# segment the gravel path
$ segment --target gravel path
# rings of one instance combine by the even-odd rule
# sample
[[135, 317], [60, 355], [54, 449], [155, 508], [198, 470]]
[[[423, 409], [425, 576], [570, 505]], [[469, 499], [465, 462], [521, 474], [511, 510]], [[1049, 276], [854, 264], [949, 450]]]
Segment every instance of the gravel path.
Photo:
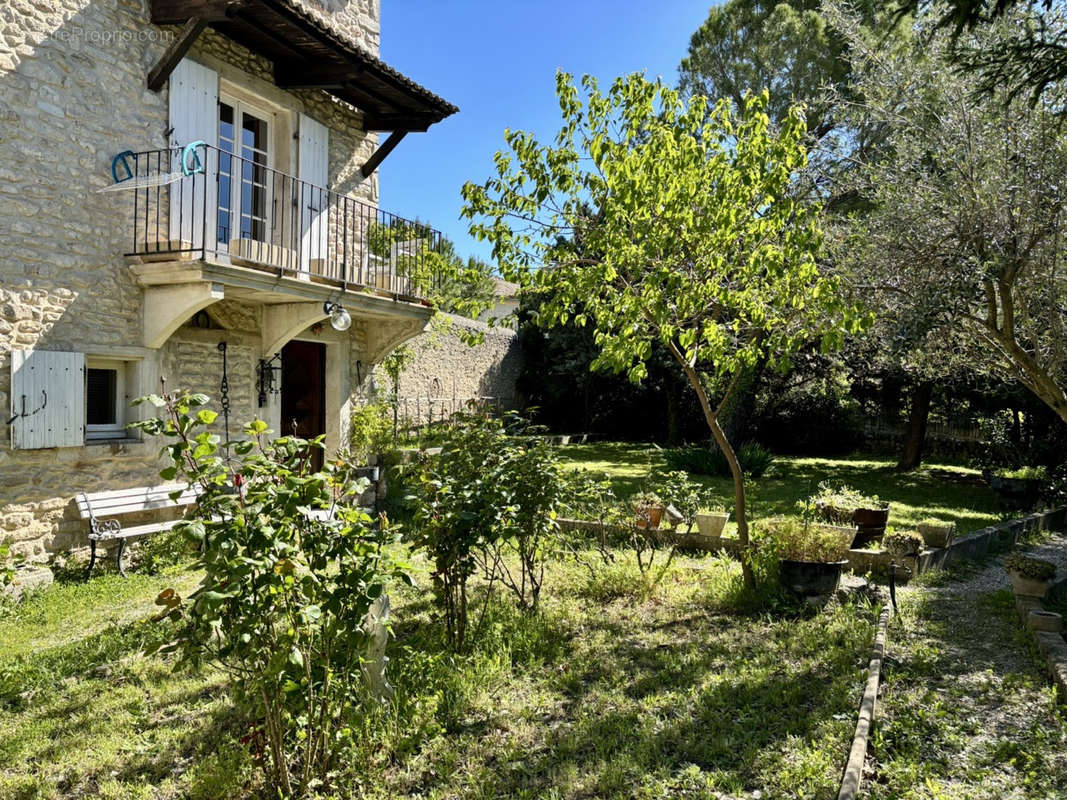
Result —
[[[1056, 705], [1045, 673], [1016, 614], [1003, 563], [1003, 554], [973, 568], [937, 574], [899, 590], [900, 614], [890, 622], [887, 664], [875, 733], [869, 753], [865, 783], [871, 798], [951, 798], [957, 800], [1038, 800], [1067, 797], [1067, 711]], [[1059, 534], [1026, 549], [1067, 568], [1067, 536]]]
[[[913, 592], [935, 592], [952, 594], [975, 595], [989, 593], [1010, 587], [1010, 580], [1004, 569], [1004, 553], [990, 558], [987, 562], [960, 576], [959, 570], [951, 570], [940, 574], [944, 577], [922, 585], [901, 587], [898, 591], [898, 597]], [[1057, 563], [1057, 575], [1067, 574], [1067, 533], [1053, 533], [1046, 540], [1025, 546], [1026, 552], [1030, 555]]]

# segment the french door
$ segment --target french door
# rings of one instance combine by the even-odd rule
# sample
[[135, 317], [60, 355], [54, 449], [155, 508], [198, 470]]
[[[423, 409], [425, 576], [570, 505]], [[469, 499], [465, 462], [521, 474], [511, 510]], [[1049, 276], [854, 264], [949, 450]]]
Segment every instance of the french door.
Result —
[[231, 240], [248, 239], [267, 243], [271, 226], [272, 192], [272, 154], [273, 115], [238, 100], [222, 97], [219, 102], [218, 142], [219, 150], [218, 179], [217, 244], [219, 252], [229, 252]]

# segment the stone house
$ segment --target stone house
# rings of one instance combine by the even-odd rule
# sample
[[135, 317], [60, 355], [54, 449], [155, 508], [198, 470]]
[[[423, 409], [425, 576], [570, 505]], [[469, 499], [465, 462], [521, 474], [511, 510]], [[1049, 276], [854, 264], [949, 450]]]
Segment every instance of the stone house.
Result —
[[74, 505], [76, 493], [158, 484], [159, 442], [140, 440], [124, 427], [148, 411], [128, 401], [165, 385], [207, 393], [228, 416], [231, 434], [256, 415], [277, 431], [326, 436], [328, 453], [346, 442], [349, 410], [374, 364], [398, 344], [422, 331], [431, 315], [418, 275], [441, 234], [378, 209], [377, 166], [407, 133], [423, 132], [458, 109], [379, 60], [380, 0], [6, 0], [0, 14], [0, 408], [10, 410], [0, 428], [0, 539], [14, 540], [14, 551], [34, 559], [86, 545], [87, 530]]

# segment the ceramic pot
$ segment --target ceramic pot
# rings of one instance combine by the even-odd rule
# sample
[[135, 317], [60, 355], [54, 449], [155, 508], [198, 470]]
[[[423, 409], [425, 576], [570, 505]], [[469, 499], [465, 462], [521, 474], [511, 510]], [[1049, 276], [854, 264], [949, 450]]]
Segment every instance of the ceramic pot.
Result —
[[707, 537], [714, 538], [720, 537], [729, 519], [729, 513], [699, 513], [695, 515], [695, 519], [700, 535]]

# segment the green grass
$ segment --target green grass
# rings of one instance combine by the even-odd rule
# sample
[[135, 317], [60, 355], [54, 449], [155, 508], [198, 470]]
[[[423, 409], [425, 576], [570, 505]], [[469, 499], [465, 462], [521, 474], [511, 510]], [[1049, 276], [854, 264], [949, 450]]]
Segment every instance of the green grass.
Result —
[[[505, 598], [488, 604], [469, 654], [449, 655], [429, 590], [429, 567], [420, 557], [412, 559], [418, 587], [394, 589], [390, 674], [396, 695], [390, 707], [370, 711], [349, 763], [354, 795], [370, 798], [620, 798], [703, 797], [760, 789], [766, 797], [827, 798], [835, 796], [865, 675], [875, 609], [841, 606], [818, 613], [775, 602], [761, 613], [749, 613], [736, 564], [725, 558], [680, 556], [656, 588], [647, 589], [629, 553], [616, 550], [607, 566], [591, 551], [550, 566], [540, 615], [522, 615]], [[169, 585], [186, 596], [198, 582], [196, 573], [176, 568], [156, 577], [102, 575], [89, 582], [60, 583], [34, 596], [0, 619], [0, 798], [252, 798], [263, 790], [251, 753], [239, 740], [249, 728], [234, 707], [222, 673], [175, 673], [164, 659], [142, 656], [143, 648], [172, 634], [165, 624], [150, 622], [155, 594]], [[987, 489], [946, 481], [925, 471], [901, 474], [877, 459], [780, 459], [753, 492], [757, 515], [787, 513], [823, 479], [845, 483], [893, 502], [892, 524], [905, 525], [931, 515], [954, 520], [966, 532], [996, 520], [996, 500]], [[923, 736], [940, 736], [948, 753], [970, 733], [965, 713], [947, 712], [924, 687], [936, 670], [951, 677], [960, 667], [944, 654], [957, 651], [934, 640], [966, 634], [916, 608], [908, 612], [922, 636], [908, 643], [907, 666], [897, 666], [900, 690], [883, 732], [885, 797], [939, 796], [905, 789], [910, 779], [953, 780], [921, 764]], [[608, 472], [622, 493], [636, 491], [648, 469], [663, 462], [639, 446], [600, 444], [564, 447], [563, 454], [576, 467]], [[994, 742], [982, 758], [1045, 765], [1027, 753], [1043, 752], [1034, 732], [1015, 753], [1010, 742]], [[729, 481], [704, 478], [729, 505]], [[910, 722], [908, 708], [921, 703], [925, 716]], [[483, 589], [475, 582], [476, 618]], [[967, 619], [969, 630], [984, 631], [982, 624]]]
[[146, 619], [156, 610], [152, 600], [167, 585], [188, 593], [199, 579], [192, 573], [173, 570], [161, 576], [132, 575], [127, 581], [115, 576], [102, 576], [86, 583], [55, 584], [18, 605], [0, 623], [0, 797], [12, 799], [86, 797], [117, 798], [209, 798], [237, 796], [251, 775], [248, 753], [236, 742], [242, 730], [229, 700], [229, 691], [219, 674], [177, 675], [160, 659], [142, 657], [145, 645], [168, 637], [169, 629]]
[[921, 590], [902, 597], [901, 615], [891, 622], [883, 689], [869, 757], [874, 774], [866, 784], [868, 796], [875, 800], [1022, 798], [1061, 798], [1067, 796], [1067, 717], [1057, 704], [1029, 635], [1018, 619], [1010, 590], [978, 595]]
[[[714, 791], [764, 790], [766, 796], [833, 797], [851, 732], [873, 629], [873, 609], [847, 606], [818, 613], [788, 607], [762, 616], [741, 611], [738, 566], [726, 558], [679, 558], [658, 587], [646, 592], [630, 555], [616, 551], [613, 565], [600, 565], [592, 551], [582, 554], [591, 568], [572, 561], [552, 565], [540, 615], [523, 616], [505, 598], [489, 604], [471, 653], [453, 657], [444, 649], [440, 624], [429, 598], [427, 564], [413, 559], [419, 588], [393, 591], [395, 638], [390, 647], [390, 676], [396, 692], [392, 707], [371, 714], [350, 764], [362, 796], [377, 798], [583, 797], [592, 798], [703, 797]], [[239, 740], [245, 729], [221, 673], [177, 674], [161, 659], [141, 656], [141, 647], [170, 633], [147, 620], [157, 591], [169, 585], [187, 593], [197, 581], [196, 574], [175, 569], [163, 577], [99, 578], [85, 584], [57, 585], [39, 593], [0, 623], [0, 704], [0, 798], [107, 798], [256, 797], [261, 785], [251, 757]]]
[[[876, 495], [891, 503], [890, 526], [909, 527], [930, 516], [956, 522], [958, 532], [962, 534], [993, 524], [1000, 518], [996, 495], [989, 487], [947, 480], [930, 470], [945, 471], [964, 479], [978, 475], [977, 470], [947, 465], [929, 465], [913, 472], [899, 472], [892, 461], [864, 457], [824, 458], [779, 457], [765, 476], [756, 482], [749, 498], [751, 518], [795, 513], [795, 503], [815, 493], [820, 482], [849, 485], [865, 494]], [[565, 460], [576, 467], [609, 474], [617, 493], [625, 497], [638, 491], [650, 470], [666, 469], [661, 451], [645, 445], [625, 443], [597, 443], [565, 446], [561, 451]], [[712, 489], [723, 504], [732, 508], [733, 489], [731, 480], [693, 475], [693, 479]]]

